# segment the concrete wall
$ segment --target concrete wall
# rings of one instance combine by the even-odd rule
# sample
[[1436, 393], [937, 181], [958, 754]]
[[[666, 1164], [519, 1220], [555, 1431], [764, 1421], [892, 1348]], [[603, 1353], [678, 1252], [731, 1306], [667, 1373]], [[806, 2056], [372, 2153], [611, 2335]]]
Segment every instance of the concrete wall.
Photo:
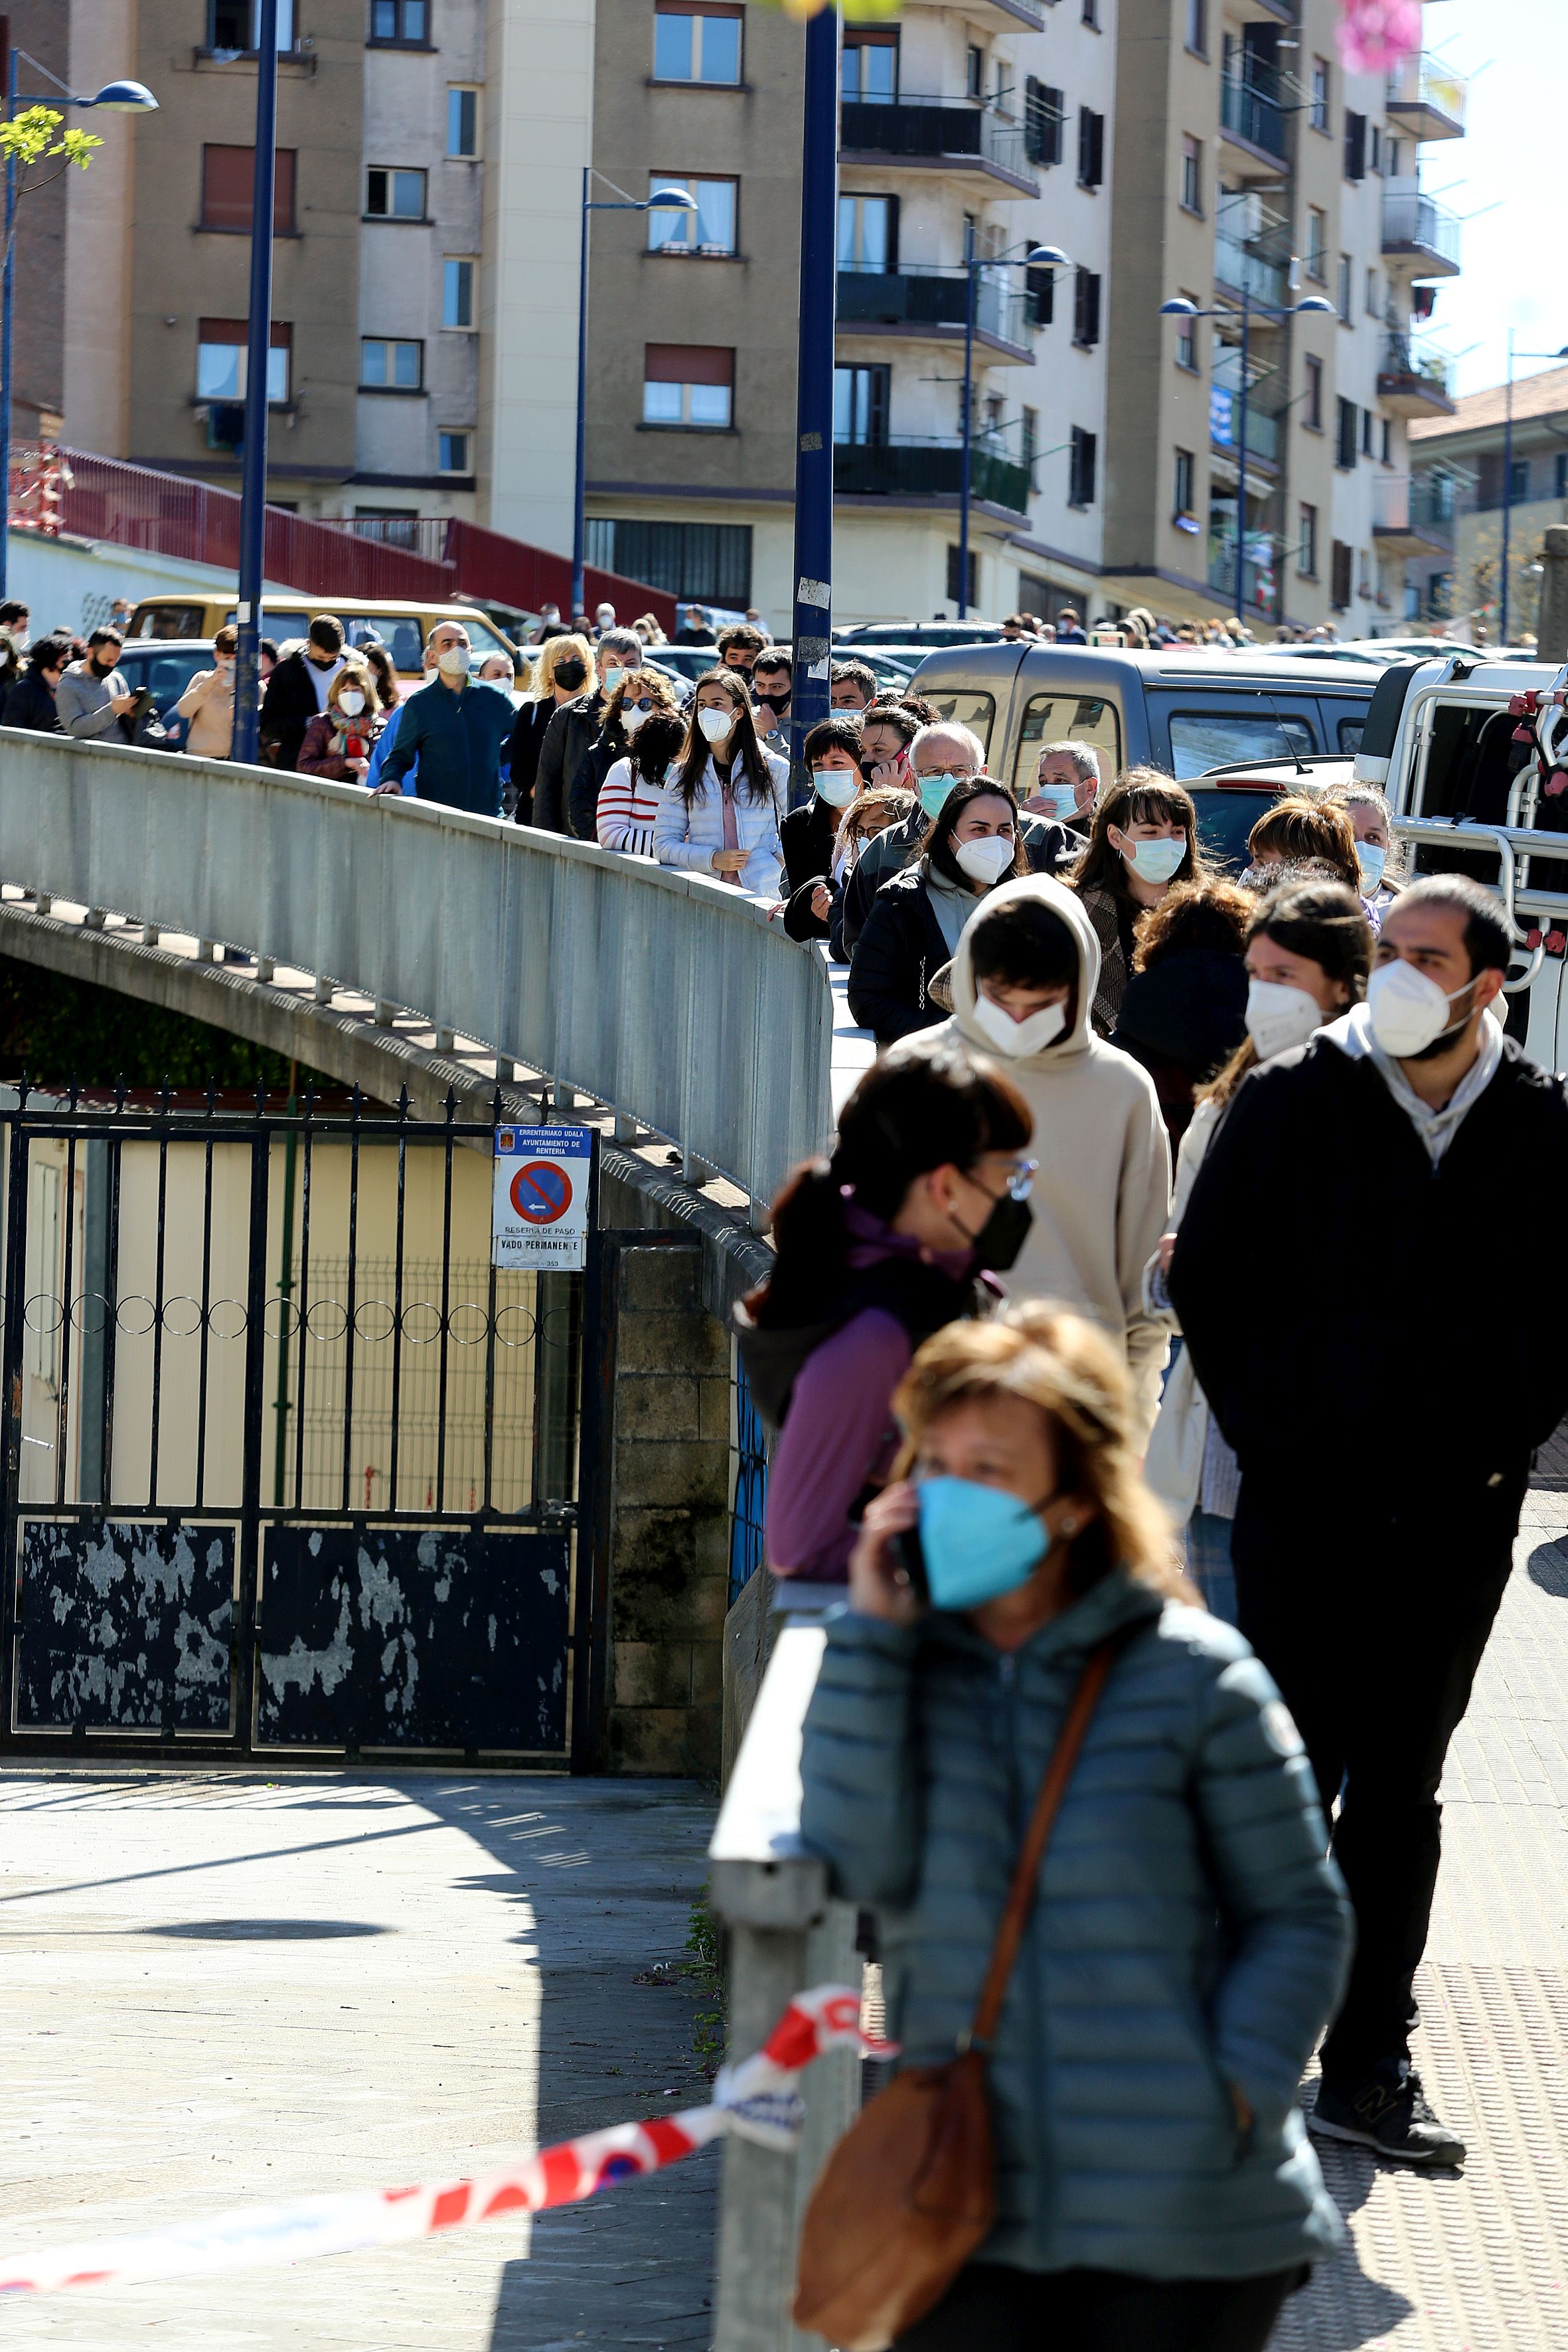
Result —
[[[58, 623], [78, 631], [105, 620], [113, 599], [183, 593], [231, 598], [235, 593], [234, 575], [211, 567], [152, 554], [108, 541], [42, 538], [26, 530], [12, 530], [8, 537], [7, 571], [9, 593], [30, 604], [35, 635]], [[268, 586], [289, 593], [284, 583], [268, 583]]]

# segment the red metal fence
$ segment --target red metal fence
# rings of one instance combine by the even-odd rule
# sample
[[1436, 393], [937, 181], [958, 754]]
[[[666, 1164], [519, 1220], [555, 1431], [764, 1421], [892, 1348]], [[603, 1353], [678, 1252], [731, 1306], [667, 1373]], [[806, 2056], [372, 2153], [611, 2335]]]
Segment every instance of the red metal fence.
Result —
[[[568, 610], [571, 570], [569, 560], [458, 519], [380, 517], [319, 522], [267, 508], [264, 565], [266, 578], [310, 596], [446, 603], [458, 595], [536, 613], [548, 601]], [[233, 493], [159, 471], [89, 453], [19, 445], [13, 458], [10, 509], [13, 525], [53, 536], [61, 531], [234, 572], [237, 570], [240, 499]], [[584, 575], [589, 607], [608, 600], [625, 621], [650, 612], [671, 635], [677, 621], [674, 598], [644, 583], [591, 567]]]

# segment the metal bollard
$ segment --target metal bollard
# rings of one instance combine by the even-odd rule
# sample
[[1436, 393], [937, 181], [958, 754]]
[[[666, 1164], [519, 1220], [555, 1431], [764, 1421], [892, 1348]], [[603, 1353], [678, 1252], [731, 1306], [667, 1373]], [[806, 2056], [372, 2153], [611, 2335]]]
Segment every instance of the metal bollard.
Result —
[[[825, 1864], [801, 1851], [798, 1836], [800, 1729], [822, 1654], [823, 1635], [816, 1626], [791, 1622], [780, 1633], [739, 1753], [710, 1850], [711, 1906], [730, 1930], [730, 2056], [738, 2059], [757, 2050], [794, 1994], [818, 1982], [858, 1982], [854, 1909], [829, 1897]], [[806, 2116], [801, 2140], [787, 2155], [730, 2135], [724, 2144], [712, 2352], [824, 2352], [820, 2339], [795, 2329], [790, 2317], [799, 2231], [812, 2189], [832, 2147], [853, 2118], [858, 2101], [858, 2060], [840, 2051], [817, 2061], [800, 2078]]]

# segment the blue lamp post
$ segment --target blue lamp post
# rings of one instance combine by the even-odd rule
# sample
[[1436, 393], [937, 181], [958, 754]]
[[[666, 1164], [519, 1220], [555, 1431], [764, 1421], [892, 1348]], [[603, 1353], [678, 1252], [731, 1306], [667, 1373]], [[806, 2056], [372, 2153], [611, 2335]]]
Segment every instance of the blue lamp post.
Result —
[[807, 22], [805, 39], [794, 562], [792, 590], [794, 663], [790, 722], [791, 772], [797, 780], [803, 772], [805, 737], [828, 713], [830, 698], [834, 467], [833, 404], [837, 295], [837, 242], [840, 20], [837, 7], [826, 5]]
[[1062, 270], [1074, 267], [1067, 254], [1054, 247], [1034, 247], [1024, 257], [990, 259], [973, 254], [973, 220], [966, 218], [963, 265], [966, 274], [965, 331], [961, 422], [962, 425], [958, 619], [964, 620], [968, 612], [970, 516], [972, 487], [973, 349], [975, 328], [976, 289], [979, 273], [985, 268], [1044, 267]]
[[[1337, 316], [1332, 304], [1324, 298], [1312, 296], [1295, 305], [1278, 307], [1254, 301], [1244, 287], [1240, 310], [1239, 387], [1237, 418], [1237, 508], [1234, 587], [1234, 610], [1238, 622], [1244, 620], [1247, 440], [1249, 408], [1249, 342], [1251, 317], [1257, 312], [1276, 320], [1304, 314]], [[1237, 312], [1229, 308], [1201, 310], [1186, 297], [1177, 297], [1161, 305], [1160, 315], [1193, 320], [1203, 318], [1235, 320]]]
[[570, 619], [584, 608], [586, 352], [590, 214], [595, 210], [672, 210], [695, 214], [700, 209], [696, 198], [684, 187], [673, 184], [658, 186], [645, 201], [629, 198], [618, 190], [615, 199], [591, 199], [590, 189], [595, 177], [605, 178], [590, 164], [583, 168], [581, 226], [575, 437], [574, 530]]
[[[14, 255], [17, 183], [15, 159], [7, 158], [5, 172], [5, 256], [0, 300], [0, 599], [7, 592], [7, 572], [13, 379]], [[12, 47], [8, 61], [5, 121], [14, 121], [19, 104], [56, 104], [56, 98], [49, 93], [24, 92], [19, 88], [19, 66], [23, 61], [53, 84], [64, 106], [133, 114], [158, 110], [158, 101], [142, 84], [126, 79], [110, 82], [93, 99], [77, 96], [27, 53]]]

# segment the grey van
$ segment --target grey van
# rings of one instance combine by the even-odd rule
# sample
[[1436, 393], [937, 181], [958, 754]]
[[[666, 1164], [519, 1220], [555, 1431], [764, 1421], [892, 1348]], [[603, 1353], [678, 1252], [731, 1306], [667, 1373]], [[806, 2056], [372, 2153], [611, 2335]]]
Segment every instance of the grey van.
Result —
[[1233, 867], [1240, 863], [1250, 825], [1293, 780], [1294, 771], [1280, 770], [1278, 784], [1205, 778], [1213, 769], [1261, 761], [1290, 761], [1295, 754], [1355, 754], [1379, 673], [1374, 667], [1284, 657], [1268, 652], [1131, 651], [998, 643], [934, 650], [918, 667], [912, 684], [941, 713], [970, 727], [986, 747], [988, 772], [1024, 796], [1032, 789], [1038, 750], [1045, 741], [1072, 738], [1094, 745], [1106, 783], [1125, 767], [1150, 764], [1186, 783], [1198, 805], [1200, 832], [1210, 855]]

